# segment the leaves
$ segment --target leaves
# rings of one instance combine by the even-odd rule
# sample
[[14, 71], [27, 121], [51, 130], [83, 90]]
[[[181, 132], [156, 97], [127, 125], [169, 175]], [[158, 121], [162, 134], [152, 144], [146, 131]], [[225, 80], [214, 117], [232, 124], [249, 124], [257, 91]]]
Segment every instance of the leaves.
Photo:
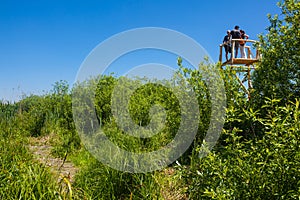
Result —
[[278, 4], [282, 11], [282, 14], [273, 16], [269, 15], [268, 16], [271, 25], [268, 28], [268, 33], [265, 35], [260, 35], [260, 51], [262, 54], [262, 61], [259, 65], [259, 67], [254, 74], [254, 87], [257, 98], [256, 101], [262, 103], [261, 101], [266, 97], [273, 98], [281, 98], [286, 102], [290, 99], [300, 96], [300, 28], [300, 2], [297, 0], [286, 0]]

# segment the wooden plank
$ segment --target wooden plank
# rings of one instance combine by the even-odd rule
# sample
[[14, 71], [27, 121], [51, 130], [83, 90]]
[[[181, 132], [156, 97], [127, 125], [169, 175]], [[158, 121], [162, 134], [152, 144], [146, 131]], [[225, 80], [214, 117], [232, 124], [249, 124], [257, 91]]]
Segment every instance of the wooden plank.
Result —
[[254, 59], [240, 58], [234, 58], [232, 62], [232, 64], [241, 64], [250, 65], [256, 62], [258, 62], [258, 59]]
[[219, 58], [219, 62], [223, 63], [222, 62], [222, 47], [224, 46], [220, 45], [220, 51]]
[[252, 55], [251, 51], [250, 46], [245, 46], [245, 47], [247, 50], [247, 58], [250, 59], [251, 59], [251, 53]]
[[248, 65], [248, 74], [247, 72], [248, 80], [248, 87], [249, 89], [247, 90], [252, 89], [252, 85], [251, 76], [251, 67], [252, 66]]
[[249, 70], [249, 66], [250, 66], [250, 70], [255, 70], [255, 67], [251, 67], [251, 65], [247, 66], [243, 66], [239, 65], [240, 66], [234, 65], [230, 65], [231, 70], [232, 69], [241, 70], [248, 71]]
[[260, 61], [257, 59], [249, 59], [239, 58], [235, 58], [233, 59], [231, 60], [233, 61], [229, 60], [231, 61], [226, 61], [222, 63], [222, 66], [229, 65], [242, 65], [246, 66], [251, 65], [254, 63]]
[[262, 59], [260, 57], [260, 53], [258, 49], [256, 49], [256, 59]]
[[233, 62], [233, 60], [235, 56], [235, 50], [234, 45], [235, 47], [235, 42], [234, 40], [232, 45], [231, 49], [232, 47], [231, 60], [230, 58], [231, 62], [232, 64]]
[[244, 91], [248, 96], [248, 99], [250, 97], [250, 93], [244, 85], [240, 79], [237, 74], [234, 74], [238, 81], [240, 85]]
[[259, 42], [255, 40], [243, 39], [232, 39], [232, 41], [243, 41], [252, 43], [256, 43]]

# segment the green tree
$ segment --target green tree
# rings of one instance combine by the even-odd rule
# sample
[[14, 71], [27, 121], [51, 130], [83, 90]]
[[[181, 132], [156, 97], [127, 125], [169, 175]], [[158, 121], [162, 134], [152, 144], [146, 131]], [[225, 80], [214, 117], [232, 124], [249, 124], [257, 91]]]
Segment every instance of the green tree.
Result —
[[254, 87], [256, 95], [256, 100], [260, 101], [265, 99], [265, 97], [272, 98], [280, 98], [284, 99], [283, 103], [300, 96], [300, 18], [300, 0], [286, 0], [277, 4], [281, 9], [281, 14], [272, 17], [269, 13], [268, 17], [271, 25], [267, 28], [268, 32], [266, 35], [260, 35], [260, 42], [261, 44], [260, 51], [263, 57], [259, 67], [254, 74]]

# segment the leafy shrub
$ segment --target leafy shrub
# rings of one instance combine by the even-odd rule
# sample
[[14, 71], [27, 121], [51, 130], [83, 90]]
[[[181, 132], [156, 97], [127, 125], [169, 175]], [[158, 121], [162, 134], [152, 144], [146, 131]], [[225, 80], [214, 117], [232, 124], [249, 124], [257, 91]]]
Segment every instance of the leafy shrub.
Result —
[[268, 100], [264, 107], [269, 109], [269, 116], [263, 119], [256, 119], [265, 125], [266, 132], [262, 138], [258, 137], [248, 141], [241, 141], [242, 136], [238, 136], [239, 128], [235, 128], [231, 130], [223, 130], [227, 137], [227, 145], [217, 149], [213, 153], [206, 157], [200, 159], [194, 156], [191, 170], [187, 171], [188, 176], [187, 180], [190, 186], [189, 191], [191, 199], [299, 199], [300, 178], [299, 165], [300, 161], [299, 140], [300, 135], [299, 116], [299, 101], [295, 104], [290, 104], [283, 107], [279, 106], [280, 100]]

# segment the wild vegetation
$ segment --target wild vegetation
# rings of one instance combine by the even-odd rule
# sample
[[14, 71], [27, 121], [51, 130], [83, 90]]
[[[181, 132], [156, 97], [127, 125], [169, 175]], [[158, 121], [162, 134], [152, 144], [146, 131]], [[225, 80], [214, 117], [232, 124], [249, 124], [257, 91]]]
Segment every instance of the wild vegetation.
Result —
[[[98, 124], [104, 131], [108, 138], [123, 149], [136, 152], [150, 152], [169, 143], [177, 132], [180, 123], [181, 111], [177, 98], [168, 88], [150, 83], [145, 84], [134, 92], [129, 102], [129, 113], [136, 125], [145, 126], [151, 121], [149, 114], [152, 105], [157, 104], [166, 109], [166, 125], [157, 135], [150, 138], [137, 138], [129, 136], [118, 126], [112, 114], [111, 101], [114, 87], [122, 78], [109, 75], [101, 76], [71, 88], [63, 81], [55, 83], [51, 92], [40, 96], [32, 95], [14, 103], [0, 102], [0, 199], [300, 199], [300, 101], [299, 97], [300, 85], [300, 59], [299, 42], [300, 2], [296, 0], [286, 0], [278, 5], [283, 9], [280, 16], [269, 17], [271, 23], [267, 34], [260, 37], [260, 49], [263, 59], [254, 73], [254, 88], [251, 92], [253, 98], [249, 101], [230, 70], [221, 70], [219, 65], [213, 66], [221, 75], [224, 81], [226, 93], [226, 119], [218, 142], [210, 154], [202, 158], [198, 156], [202, 141], [208, 127], [211, 115], [211, 98], [200, 71], [180, 65], [178, 73], [188, 81], [195, 91], [201, 116], [199, 121], [197, 134], [192, 145], [178, 160], [162, 170], [145, 173], [132, 173], [115, 170], [101, 163], [87, 151], [78, 134], [73, 120], [72, 101], [74, 94], [85, 95], [85, 89], [96, 88], [94, 101]], [[29, 138], [38, 138], [51, 135], [52, 156], [70, 161], [80, 169], [72, 182], [67, 176], [58, 179], [48, 166], [38, 161], [29, 149]], [[145, 80], [135, 80], [135, 82], [125, 82], [129, 88]], [[199, 68], [206, 64], [200, 63]]]

